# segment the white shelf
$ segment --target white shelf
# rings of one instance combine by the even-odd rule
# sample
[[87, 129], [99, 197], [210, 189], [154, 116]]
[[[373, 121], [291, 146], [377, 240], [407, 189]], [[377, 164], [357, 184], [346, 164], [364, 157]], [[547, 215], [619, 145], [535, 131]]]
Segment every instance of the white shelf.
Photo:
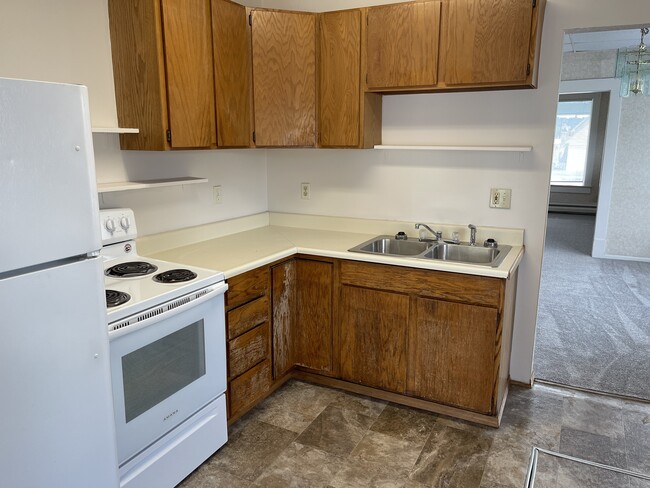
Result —
[[105, 193], [153, 188], [162, 187], [177, 186], [209, 182], [207, 178], [183, 177], [179, 178], [175, 178], [151, 180], [117, 182], [105, 183], [97, 183], [98, 193]]
[[533, 148], [530, 146], [453, 146], [431, 145], [375, 145], [373, 149], [394, 150], [415, 150], [438, 151], [481, 151], [504, 152], [531, 152]]
[[92, 132], [95, 133], [119, 134], [134, 134], [139, 133], [139, 128], [131, 128], [109, 127], [92, 127]]

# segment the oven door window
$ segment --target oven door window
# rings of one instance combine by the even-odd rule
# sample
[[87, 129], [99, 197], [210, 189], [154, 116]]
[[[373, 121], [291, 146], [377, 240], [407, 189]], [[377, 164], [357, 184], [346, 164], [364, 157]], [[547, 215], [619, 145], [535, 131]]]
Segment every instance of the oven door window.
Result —
[[206, 374], [204, 324], [203, 319], [196, 322], [138, 349], [122, 357], [122, 368], [125, 414], [127, 423], [134, 419]]

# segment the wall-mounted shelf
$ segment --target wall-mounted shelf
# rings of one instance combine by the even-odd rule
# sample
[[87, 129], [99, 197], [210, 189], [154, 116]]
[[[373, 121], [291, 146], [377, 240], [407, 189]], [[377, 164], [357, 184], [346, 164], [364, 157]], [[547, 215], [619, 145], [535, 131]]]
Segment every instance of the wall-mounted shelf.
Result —
[[131, 128], [109, 127], [92, 127], [92, 132], [95, 133], [119, 134], [134, 134], [139, 133], [139, 128]]
[[453, 146], [431, 145], [375, 145], [373, 149], [394, 150], [414, 150], [437, 151], [470, 151], [515, 152], [530, 152], [533, 150], [532, 146]]
[[177, 186], [204, 183], [208, 182], [208, 178], [182, 177], [178, 178], [160, 179], [152, 180], [130, 181], [103, 183], [97, 183], [98, 193], [105, 193], [153, 188], [162, 187]]

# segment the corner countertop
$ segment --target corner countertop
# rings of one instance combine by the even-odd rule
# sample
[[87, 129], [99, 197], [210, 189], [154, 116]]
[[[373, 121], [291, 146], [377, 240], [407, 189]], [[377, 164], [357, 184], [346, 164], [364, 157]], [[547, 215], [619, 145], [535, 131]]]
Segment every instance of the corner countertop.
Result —
[[[175, 247], [153, 252], [145, 251], [145, 255], [158, 259], [222, 271], [229, 278], [298, 253], [319, 256], [442, 271], [507, 279], [517, 268], [524, 254], [524, 245], [512, 245], [512, 248], [500, 266], [495, 268], [469, 264], [404, 257], [397, 257], [348, 252], [349, 249], [382, 233], [363, 233], [280, 225], [270, 224], [230, 234], [193, 242], [191, 238], [186, 238], [182, 246], [177, 239], [173, 239]], [[164, 241], [164, 234], [157, 238], [159, 248]], [[392, 229], [387, 229], [383, 234], [391, 234]], [[142, 246], [154, 250], [155, 246]]]

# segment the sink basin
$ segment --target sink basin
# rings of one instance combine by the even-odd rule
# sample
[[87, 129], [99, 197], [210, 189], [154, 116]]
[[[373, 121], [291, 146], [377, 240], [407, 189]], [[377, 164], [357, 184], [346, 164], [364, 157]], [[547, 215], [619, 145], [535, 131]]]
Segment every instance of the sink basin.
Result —
[[406, 240], [398, 240], [390, 236], [380, 236], [348, 250], [352, 252], [360, 252], [385, 255], [415, 257], [421, 254], [433, 245], [427, 242], [422, 242], [416, 239], [410, 238]]
[[446, 242], [435, 243], [427, 242], [422, 242], [414, 238], [410, 238], [406, 240], [400, 240], [388, 235], [383, 235], [374, 238], [350, 249], [349, 252], [356, 252], [409, 258], [428, 259], [494, 267], [498, 267], [505, 258], [512, 246], [500, 246], [496, 248], [490, 248], [475, 246], [470, 246], [466, 243], [454, 244]]
[[502, 262], [511, 246], [502, 246], [498, 248], [489, 248], [464, 245], [457, 245], [444, 243], [436, 245], [423, 254], [421, 258], [460, 262], [473, 264], [488, 265], [496, 267]]

